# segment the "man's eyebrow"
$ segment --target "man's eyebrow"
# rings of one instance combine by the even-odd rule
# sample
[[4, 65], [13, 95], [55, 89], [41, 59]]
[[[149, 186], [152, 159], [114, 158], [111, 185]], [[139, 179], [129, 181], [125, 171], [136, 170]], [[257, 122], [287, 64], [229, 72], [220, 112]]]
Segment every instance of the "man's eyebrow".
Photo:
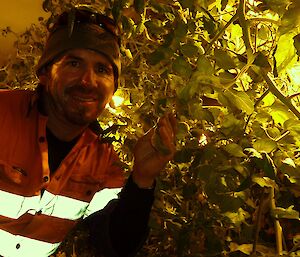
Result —
[[82, 60], [82, 58], [73, 54], [67, 54], [66, 56], [65, 54], [65, 59], [69, 59]]
[[100, 60], [102, 61], [97, 61], [98, 66], [99, 65], [103, 65], [108, 68], [111, 69], [113, 69], [113, 65], [111, 64], [112, 63], [107, 60]]
[[[75, 54], [69, 53], [65, 55], [63, 59], [65, 60], [63, 61], [73, 60], [77, 61], [81, 61], [85, 59]], [[111, 70], [113, 70], [113, 66], [109, 60], [102, 60], [100, 61], [101, 60], [97, 61], [97, 65], [99, 65], [103, 66], [103, 65], [107, 68]]]

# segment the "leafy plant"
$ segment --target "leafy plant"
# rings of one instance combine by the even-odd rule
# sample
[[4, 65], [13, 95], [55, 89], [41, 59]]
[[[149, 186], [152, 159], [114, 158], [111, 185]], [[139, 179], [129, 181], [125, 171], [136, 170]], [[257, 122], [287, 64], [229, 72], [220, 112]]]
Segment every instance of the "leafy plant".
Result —
[[[99, 10], [114, 17], [122, 28], [123, 74], [117, 96], [125, 101], [119, 106], [112, 104], [100, 119], [100, 124], [109, 130], [126, 168], [130, 170], [133, 158], [131, 151], [138, 137], [154, 125], [158, 117], [167, 112], [176, 111], [178, 122], [177, 145], [178, 150], [174, 160], [161, 175], [157, 182], [157, 195], [150, 222], [151, 235], [138, 256], [180, 257], [189, 256], [276, 256], [281, 253], [290, 256], [299, 256], [300, 138], [299, 104], [300, 68], [298, 61], [300, 52], [299, 19], [300, 2], [296, 0], [172, 0], [66, 1], [43, 0], [43, 8], [53, 14], [50, 20], [63, 9], [79, 3], [89, 3]], [[41, 50], [47, 21], [42, 20], [20, 36], [16, 44], [20, 54], [0, 72], [1, 85], [9, 84], [15, 87], [30, 87], [37, 83], [31, 72]], [[56, 256], [90, 256], [77, 239], [83, 237], [80, 231], [72, 242], [72, 236]]]

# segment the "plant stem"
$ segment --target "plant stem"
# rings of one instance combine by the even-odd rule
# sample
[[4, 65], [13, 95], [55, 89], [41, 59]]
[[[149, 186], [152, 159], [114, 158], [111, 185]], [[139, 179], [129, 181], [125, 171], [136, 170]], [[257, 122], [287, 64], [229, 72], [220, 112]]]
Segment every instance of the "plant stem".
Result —
[[[282, 255], [282, 249], [283, 251], [282, 242], [283, 242], [282, 237], [282, 228], [279, 222], [279, 220], [275, 219], [274, 223], [275, 229], [276, 243], [277, 253], [278, 255]], [[271, 210], [274, 210], [276, 208], [275, 199], [275, 190], [272, 186], [272, 188], [270, 188], [270, 197], [271, 195], [270, 204]]]
[[238, 19], [238, 17], [237, 12], [226, 24], [215, 36], [208, 45], [205, 50], [205, 52], [208, 52], [212, 46], [223, 34], [226, 30], [232, 23]]
[[263, 99], [267, 96], [270, 91], [268, 88], [259, 98], [255, 103], [254, 106], [255, 109]]
[[212, 21], [216, 23], [217, 22], [207, 9], [206, 9], [202, 7], [200, 9], [206, 13]]
[[250, 256], [256, 256], [257, 243], [259, 238], [259, 234], [261, 225], [262, 217], [263, 219], [264, 210], [268, 208], [266, 207], [270, 200], [270, 194], [265, 194], [265, 192], [263, 191], [260, 197], [258, 211], [257, 217], [254, 228], [254, 239], [253, 244], [252, 251]]
[[285, 132], [280, 136], [276, 139], [275, 138], [275, 142], [278, 142], [291, 133], [289, 132], [291, 131], [287, 131]]
[[295, 94], [289, 96], [289, 99], [296, 98], [294, 97], [299, 97], [300, 95], [300, 91], [299, 93], [295, 93]]
[[246, 64], [245, 65], [232, 81], [231, 81], [228, 83], [224, 85], [225, 89], [226, 90], [230, 89], [243, 74], [247, 72], [255, 60], [255, 55], [251, 55], [250, 59], [249, 57]]
[[296, 107], [292, 104], [290, 99], [282, 94], [278, 88], [277, 88], [276, 84], [271, 77], [269, 73], [267, 73], [261, 68], [260, 70], [263, 77], [267, 84], [268, 84], [270, 92], [272, 92], [283, 104], [287, 106], [292, 113], [298, 118], [300, 119], [300, 113]]
[[277, 20], [272, 19], [268, 18], [260, 17], [255, 17], [247, 19], [251, 22], [263, 22], [272, 23], [278, 25], [280, 25], [280, 22]]
[[237, 11], [238, 18], [240, 22], [240, 24], [242, 28], [243, 34], [243, 38], [246, 49], [248, 60], [252, 58], [249, 57], [252, 57], [253, 53], [254, 53], [252, 44], [250, 31], [249, 22], [246, 18], [246, 10], [245, 12], [246, 6], [246, 0], [240, 0], [239, 5]]

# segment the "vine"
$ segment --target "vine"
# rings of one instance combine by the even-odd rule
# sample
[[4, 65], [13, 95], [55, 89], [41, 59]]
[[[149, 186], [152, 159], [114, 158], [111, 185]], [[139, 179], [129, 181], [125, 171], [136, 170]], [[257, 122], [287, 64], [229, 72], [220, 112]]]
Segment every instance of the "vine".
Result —
[[[80, 3], [91, 4], [100, 11], [114, 17], [122, 28], [122, 71], [121, 84], [116, 94], [123, 102], [118, 105], [112, 103], [99, 119], [100, 124], [106, 129], [122, 160], [126, 171], [130, 171], [133, 157], [131, 153], [138, 136], [147, 131], [164, 112], [176, 110], [178, 119], [177, 152], [174, 161], [170, 163], [157, 181], [156, 198], [149, 224], [152, 232], [138, 256], [177, 257], [222, 256], [227, 257], [256, 256], [299, 256], [300, 166], [299, 151], [300, 143], [300, 111], [295, 101], [300, 93], [287, 91], [297, 85], [297, 81], [291, 81], [291, 73], [299, 58], [299, 1], [257, 0], [210, 0], [206, 1], [190, 0], [125, 0], [97, 1], [43, 0], [43, 8], [52, 14], [48, 21], [41, 21], [19, 36], [16, 45], [19, 50], [19, 55], [0, 71], [1, 84], [13, 87], [35, 87], [37, 79], [34, 75], [34, 66], [42, 49], [45, 36], [45, 27], [61, 10]], [[93, 256], [93, 252], [85, 246], [86, 233], [80, 229], [69, 236], [55, 256]], [[282, 88], [277, 81], [286, 82]]]

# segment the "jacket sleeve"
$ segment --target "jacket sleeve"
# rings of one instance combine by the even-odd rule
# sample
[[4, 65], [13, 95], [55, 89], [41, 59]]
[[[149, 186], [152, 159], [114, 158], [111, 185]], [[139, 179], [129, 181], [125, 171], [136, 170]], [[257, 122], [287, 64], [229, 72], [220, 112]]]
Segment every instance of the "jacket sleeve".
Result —
[[141, 189], [135, 184], [130, 176], [120, 194], [118, 199], [113, 200], [102, 210], [94, 213], [84, 220], [87, 223], [90, 235], [90, 239], [96, 250], [98, 255], [108, 257], [128, 257], [135, 256], [144, 243], [149, 233], [148, 222], [154, 198], [154, 189]]

